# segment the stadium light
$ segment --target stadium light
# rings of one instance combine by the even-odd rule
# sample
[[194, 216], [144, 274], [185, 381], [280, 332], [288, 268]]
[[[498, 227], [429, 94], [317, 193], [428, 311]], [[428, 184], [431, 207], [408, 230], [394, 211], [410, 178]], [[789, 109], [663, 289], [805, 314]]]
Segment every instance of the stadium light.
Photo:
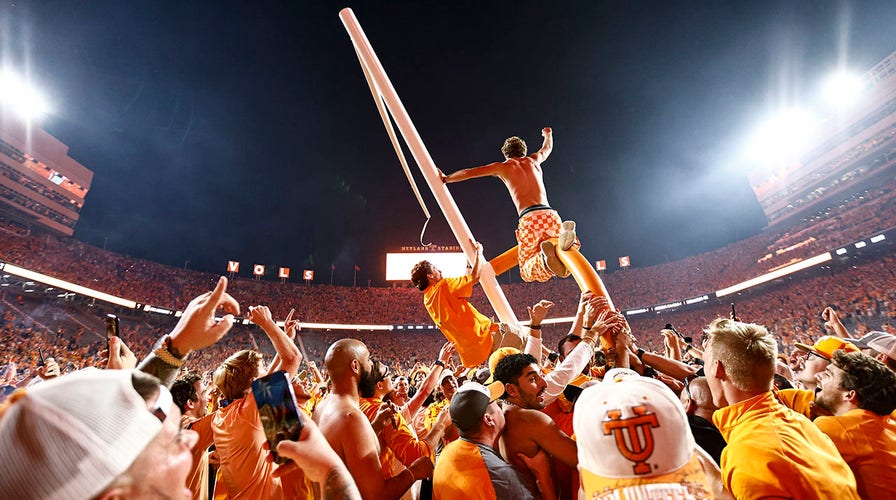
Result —
[[70, 291], [85, 296], [131, 309], [136, 308], [137, 304], [136, 302], [119, 297], [55, 278], [7, 263], [4, 263], [2, 268], [4, 272], [17, 276], [26, 280], [34, 280], [26, 282], [26, 286], [32, 286], [38, 282], [58, 288]]
[[838, 71], [827, 77], [822, 86], [822, 95], [825, 101], [830, 107], [840, 110], [846, 109], [856, 102], [862, 92], [864, 82], [860, 76], [844, 71]]
[[40, 92], [17, 75], [7, 70], [5, 70], [0, 73], [0, 102], [11, 109], [24, 118], [28, 120], [38, 118], [49, 111], [49, 107], [46, 100], [42, 96]]
[[750, 160], [764, 163], [785, 164], [798, 159], [799, 155], [803, 153], [815, 134], [819, 121], [808, 111], [795, 108], [791, 108], [780, 112], [765, 120], [756, 130], [747, 143], [747, 155]]
[[747, 289], [779, 278], [814, 266], [832, 260], [831, 254], [827, 252], [813, 257], [784, 267], [763, 275], [748, 280], [732, 286], [719, 290], [715, 292], [718, 298]]

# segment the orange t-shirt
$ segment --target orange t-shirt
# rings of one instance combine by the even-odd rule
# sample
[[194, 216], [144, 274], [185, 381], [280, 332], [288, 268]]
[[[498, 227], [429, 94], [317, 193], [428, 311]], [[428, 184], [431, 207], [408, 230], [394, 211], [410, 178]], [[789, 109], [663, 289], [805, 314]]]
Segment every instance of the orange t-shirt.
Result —
[[827, 435], [831, 438], [843, 458], [852, 470], [856, 478], [859, 493], [862, 498], [887, 498], [896, 484], [896, 421], [890, 415], [882, 416], [866, 410], [856, 409], [839, 416], [820, 417], [815, 420], [815, 424]]
[[467, 300], [471, 295], [474, 283], [472, 277], [468, 275], [456, 278], [445, 278], [429, 286], [424, 292], [424, 304], [431, 317], [447, 339], [455, 343], [458, 354], [464, 366], [470, 368], [475, 367], [486, 361], [491, 352], [492, 344], [492, 322], [473, 307]]
[[277, 466], [266, 459], [268, 452], [262, 447], [266, 441], [254, 397], [250, 392], [247, 396], [234, 401], [228, 406], [216, 412], [212, 421], [212, 427], [216, 449], [220, 459], [220, 476], [227, 490], [229, 498], [268, 499], [295, 498], [310, 498], [310, 484], [302, 477], [295, 476], [291, 473], [284, 477], [284, 483], [270, 475]]
[[215, 442], [210, 423], [213, 416], [209, 415], [203, 418], [197, 419], [183, 415], [181, 420], [183, 428], [187, 428], [198, 433], [199, 437], [197, 444], [192, 450], [193, 460], [193, 470], [188, 478], [187, 487], [192, 491], [194, 500], [206, 499], [209, 497], [208, 484], [209, 465], [208, 448]]
[[[381, 446], [380, 458], [385, 480], [397, 474], [388, 475], [388, 471], [396, 470], [400, 473], [420, 457], [426, 456], [435, 461], [435, 455], [427, 442], [418, 439], [401, 413], [397, 413], [394, 417], [398, 420], [395, 426], [387, 424], [378, 434]], [[383, 403], [382, 399], [370, 398], [361, 398], [359, 408], [371, 422], [372, 422]], [[401, 464], [394, 464], [395, 460]]]

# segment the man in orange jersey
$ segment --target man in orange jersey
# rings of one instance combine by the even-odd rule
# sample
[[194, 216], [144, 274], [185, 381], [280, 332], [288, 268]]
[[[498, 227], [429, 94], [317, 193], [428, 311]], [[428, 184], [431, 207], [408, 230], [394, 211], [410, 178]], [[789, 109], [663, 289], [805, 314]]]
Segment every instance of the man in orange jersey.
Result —
[[890, 495], [896, 482], [896, 421], [890, 416], [896, 407], [896, 374], [879, 362], [865, 354], [835, 351], [832, 363], [817, 377], [820, 390], [815, 399], [815, 404], [833, 413], [833, 416], [821, 416], [813, 422], [831, 439], [855, 475], [861, 498], [884, 498]]
[[777, 343], [764, 327], [720, 318], [712, 322], [705, 331], [706, 339], [704, 355], [706, 379], [718, 410], [713, 413], [713, 421], [728, 443], [721, 456], [722, 480], [727, 490], [739, 499], [778, 497], [799, 499], [818, 498], [859, 499], [854, 475], [833, 444], [809, 419], [778, 402], [771, 390], [777, 354]]
[[527, 336], [519, 332], [516, 326], [492, 322], [468, 302], [473, 290], [473, 286], [479, 282], [483, 257], [481, 244], [476, 243], [476, 253], [470, 274], [462, 277], [450, 278], [443, 277], [441, 271], [428, 261], [418, 262], [413, 268], [411, 278], [414, 285], [424, 293], [424, 304], [434, 322], [440, 329], [447, 339], [455, 343], [457, 352], [464, 366], [470, 368], [480, 365], [498, 348], [508, 346], [522, 350], [526, 341]]
[[[402, 473], [406, 467], [410, 467], [420, 457], [429, 457], [434, 463], [436, 448], [450, 422], [447, 412], [442, 412], [426, 436], [420, 440], [400, 411], [396, 407], [391, 421], [382, 426], [377, 435], [380, 442], [380, 458], [385, 480]], [[388, 366], [375, 360], [373, 370], [375, 377], [374, 386], [365, 385], [361, 387], [360, 409], [372, 423], [384, 407], [390, 405], [391, 395], [395, 390]]]

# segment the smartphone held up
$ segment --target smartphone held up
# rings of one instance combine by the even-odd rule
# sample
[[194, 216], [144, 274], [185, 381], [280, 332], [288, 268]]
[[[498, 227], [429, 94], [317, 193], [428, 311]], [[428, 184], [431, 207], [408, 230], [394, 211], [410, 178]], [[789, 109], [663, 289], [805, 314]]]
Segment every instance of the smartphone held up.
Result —
[[111, 314], [107, 314], [105, 319], [106, 333], [107, 339], [111, 339], [113, 337], [120, 337], [120, 322], [119, 318], [115, 315]]
[[275, 463], [281, 464], [289, 460], [276, 454], [277, 444], [283, 440], [298, 440], [304, 425], [296, 402], [293, 388], [288, 375], [285, 371], [278, 371], [269, 375], [256, 380], [252, 384], [252, 391], [258, 410], [262, 426], [274, 458]]

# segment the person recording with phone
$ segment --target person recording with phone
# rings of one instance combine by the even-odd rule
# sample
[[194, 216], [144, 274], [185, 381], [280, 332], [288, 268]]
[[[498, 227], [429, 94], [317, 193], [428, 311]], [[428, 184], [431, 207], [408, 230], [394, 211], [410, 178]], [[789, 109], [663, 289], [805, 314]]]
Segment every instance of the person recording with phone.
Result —
[[[239, 314], [239, 303], [226, 293], [227, 279], [222, 277], [213, 291], [201, 295], [189, 303], [174, 329], [157, 343], [155, 352], [141, 361], [139, 370], [101, 370], [89, 368], [53, 378], [32, 388], [13, 394], [0, 409], [0, 439], [4, 444], [4, 453], [0, 454], [0, 490], [5, 498], [27, 499], [50, 498], [189, 498], [191, 493], [185, 484], [193, 464], [191, 449], [202, 445], [196, 432], [180, 427], [181, 413], [168, 387], [185, 362], [189, 353], [212, 345], [227, 333], [233, 324], [233, 314]], [[277, 449], [284, 455], [295, 460], [292, 478], [304, 473], [336, 498], [359, 498], [351, 477], [308, 418], [301, 434], [281, 443]], [[290, 478], [272, 478], [273, 465], [268, 460], [267, 445], [255, 409], [255, 418], [246, 424], [248, 434], [258, 429], [261, 438], [254, 443], [252, 462], [230, 458], [235, 465], [253, 466], [244, 474], [260, 482], [289, 484]], [[246, 389], [262, 371], [260, 356], [238, 368], [231, 363], [220, 367], [231, 390], [235, 387], [234, 378], [244, 377]], [[281, 488], [281, 494], [248, 494], [252, 498], [309, 498], [309, 494]], [[289, 338], [269, 327], [269, 321], [259, 319], [275, 338], [274, 346], [284, 346]], [[51, 357], [45, 357], [45, 376], [59, 372]], [[284, 350], [279, 359], [297, 368], [299, 362]], [[220, 320], [215, 320], [215, 311], [222, 306], [228, 313]], [[263, 310], [249, 316], [256, 319], [266, 316]], [[230, 489], [229, 496], [236, 496], [237, 489]], [[224, 436], [234, 441], [239, 436]]]

